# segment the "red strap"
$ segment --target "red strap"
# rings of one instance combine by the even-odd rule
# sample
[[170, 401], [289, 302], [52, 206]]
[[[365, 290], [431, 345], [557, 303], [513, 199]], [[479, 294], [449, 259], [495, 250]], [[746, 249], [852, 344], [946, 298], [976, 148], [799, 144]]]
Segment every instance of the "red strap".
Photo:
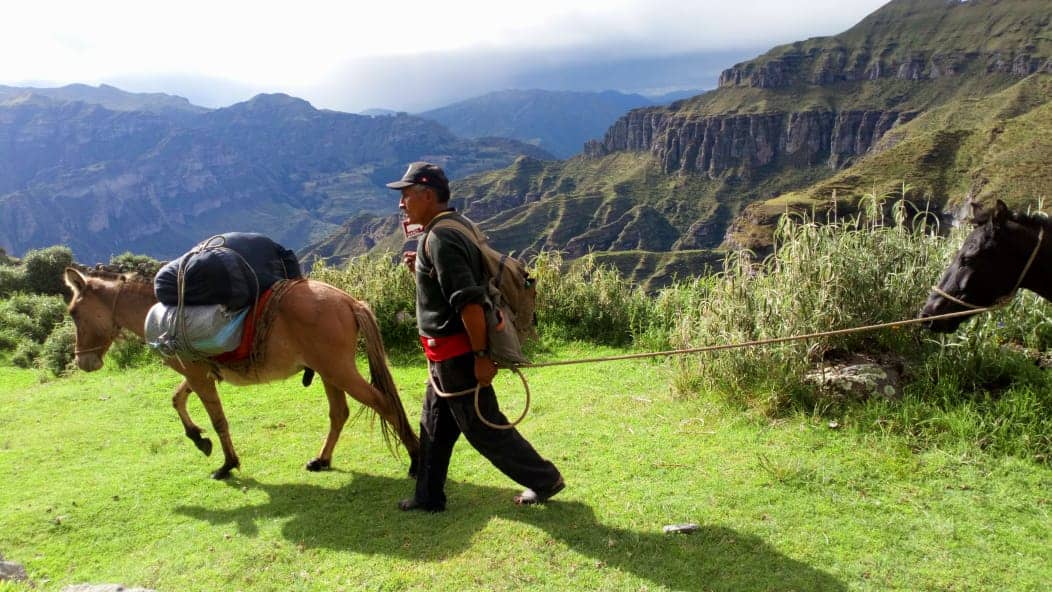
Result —
[[272, 293], [272, 289], [268, 289], [260, 295], [258, 302], [254, 309], [247, 315], [243, 323], [242, 337], [239, 346], [234, 350], [217, 355], [212, 358], [215, 362], [222, 364], [227, 363], [237, 362], [248, 358], [252, 351], [252, 346], [254, 341], [256, 325], [260, 318]]
[[421, 335], [420, 338], [427, 359], [434, 362], [441, 362], [473, 351], [471, 345], [470, 341], [466, 333], [460, 333], [449, 336], [441, 337], [426, 337]]

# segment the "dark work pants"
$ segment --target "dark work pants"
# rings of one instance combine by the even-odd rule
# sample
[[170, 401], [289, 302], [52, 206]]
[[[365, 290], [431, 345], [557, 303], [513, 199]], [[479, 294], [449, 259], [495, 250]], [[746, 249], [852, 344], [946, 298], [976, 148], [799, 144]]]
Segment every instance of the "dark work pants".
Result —
[[[469, 443], [502, 472], [517, 483], [541, 493], [550, 491], [562, 477], [552, 462], [543, 459], [516, 429], [499, 430], [487, 426], [479, 420], [474, 405], [474, 393], [450, 398], [438, 397], [429, 382], [423, 404], [420, 436], [421, 446], [415, 496], [418, 503], [428, 509], [444, 509], [446, 501], [444, 489], [449, 464], [454, 445], [462, 432]], [[477, 383], [474, 374], [474, 357], [470, 353], [450, 360], [430, 363], [430, 372], [439, 389], [448, 393], [473, 388]], [[500, 410], [492, 387], [484, 387], [479, 391], [479, 409], [489, 422], [499, 425], [510, 423]]]

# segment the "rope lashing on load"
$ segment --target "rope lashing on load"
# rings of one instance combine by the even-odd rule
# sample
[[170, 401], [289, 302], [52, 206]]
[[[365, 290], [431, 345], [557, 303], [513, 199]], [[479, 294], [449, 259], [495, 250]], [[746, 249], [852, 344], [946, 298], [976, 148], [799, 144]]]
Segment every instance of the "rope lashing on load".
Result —
[[[177, 328], [176, 337], [181, 351], [189, 354], [191, 360], [199, 360], [208, 359], [208, 355], [196, 350], [190, 340], [186, 324], [185, 306], [184, 302], [185, 290], [185, 273], [187, 264], [194, 255], [210, 250], [224, 250], [234, 254], [251, 274], [255, 284], [255, 300], [253, 307], [257, 306], [260, 298], [260, 284], [259, 279], [255, 271], [249, 263], [239, 252], [226, 246], [226, 238], [221, 235], [215, 235], [196, 245], [181, 261], [177, 273], [177, 283], [178, 297], [176, 317]], [[185, 363], [177, 352], [175, 356], [181, 366], [185, 367]]]

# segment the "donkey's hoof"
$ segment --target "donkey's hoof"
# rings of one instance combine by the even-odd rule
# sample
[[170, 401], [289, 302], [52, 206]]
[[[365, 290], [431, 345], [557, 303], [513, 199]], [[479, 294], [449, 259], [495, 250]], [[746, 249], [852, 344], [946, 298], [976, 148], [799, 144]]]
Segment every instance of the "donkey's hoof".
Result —
[[328, 470], [331, 468], [331, 460], [328, 460], [319, 458], [315, 458], [308, 462], [305, 467], [309, 471], [316, 472]]
[[219, 469], [212, 473], [211, 478], [217, 480], [225, 480], [231, 476], [231, 471], [239, 466], [237, 463], [232, 465], [225, 465], [219, 468]]
[[194, 441], [196, 447], [206, 456], [211, 456], [213, 447], [212, 441], [208, 438], [199, 438]]

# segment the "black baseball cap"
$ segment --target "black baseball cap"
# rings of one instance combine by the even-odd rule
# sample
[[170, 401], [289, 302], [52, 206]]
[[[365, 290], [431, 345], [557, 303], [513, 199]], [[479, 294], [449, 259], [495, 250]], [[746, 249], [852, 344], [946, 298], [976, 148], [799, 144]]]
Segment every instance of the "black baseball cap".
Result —
[[418, 161], [410, 164], [408, 168], [400, 180], [385, 184], [389, 188], [398, 190], [416, 184], [422, 184], [442, 190], [448, 195], [449, 187], [448, 180], [442, 168], [432, 163], [422, 161]]

